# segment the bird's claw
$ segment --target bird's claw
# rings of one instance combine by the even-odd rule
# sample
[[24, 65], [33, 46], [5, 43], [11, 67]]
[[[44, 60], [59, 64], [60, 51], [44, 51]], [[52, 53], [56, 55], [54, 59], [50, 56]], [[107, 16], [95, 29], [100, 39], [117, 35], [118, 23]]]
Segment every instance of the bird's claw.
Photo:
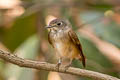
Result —
[[59, 63], [57, 63], [55, 68], [59, 71], [59, 66], [60, 68], [61, 63], [57, 62]]

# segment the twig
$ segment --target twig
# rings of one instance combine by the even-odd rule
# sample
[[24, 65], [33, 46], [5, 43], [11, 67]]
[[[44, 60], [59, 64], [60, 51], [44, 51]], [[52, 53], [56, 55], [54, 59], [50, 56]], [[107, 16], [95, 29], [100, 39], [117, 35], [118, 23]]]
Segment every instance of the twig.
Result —
[[34, 61], [25, 59], [18, 57], [17, 56], [5, 51], [1, 50], [0, 51], [0, 58], [2, 58], [4, 60], [19, 66], [21, 67], [25, 67], [30, 68], [41, 70], [42, 68], [42, 70], [53, 71], [64, 73], [66, 73], [76, 75], [83, 77], [91, 78], [95, 80], [120, 80], [120, 79], [119, 79], [115, 77], [110, 76], [105, 74], [100, 73], [88, 70], [80, 69], [71, 67], [66, 70], [65, 69], [62, 65], [61, 67], [60, 65], [59, 72], [57, 68], [56, 70], [55, 64], [52, 64], [44, 62]]

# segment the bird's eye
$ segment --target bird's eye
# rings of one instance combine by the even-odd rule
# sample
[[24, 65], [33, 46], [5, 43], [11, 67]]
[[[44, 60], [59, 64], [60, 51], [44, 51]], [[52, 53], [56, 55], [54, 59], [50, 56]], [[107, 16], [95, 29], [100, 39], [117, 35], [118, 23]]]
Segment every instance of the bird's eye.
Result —
[[57, 23], [58, 27], [59, 26], [63, 23]]

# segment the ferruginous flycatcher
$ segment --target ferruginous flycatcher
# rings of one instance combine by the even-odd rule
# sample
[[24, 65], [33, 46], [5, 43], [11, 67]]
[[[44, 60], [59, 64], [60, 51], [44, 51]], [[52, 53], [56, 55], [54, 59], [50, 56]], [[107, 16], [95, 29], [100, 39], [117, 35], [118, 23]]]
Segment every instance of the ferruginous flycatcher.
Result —
[[55, 19], [53, 20], [52, 20], [46, 28], [50, 30], [47, 31], [49, 31], [48, 36], [49, 43], [51, 44], [56, 51], [59, 56], [58, 67], [61, 63], [63, 58], [64, 59], [69, 59], [70, 61], [68, 65], [66, 66], [70, 66], [72, 62], [73, 59], [80, 59], [78, 60], [82, 61], [83, 66], [85, 67], [85, 56], [84, 56], [80, 42], [76, 34], [72, 29], [71, 25], [66, 21], [61, 19]]

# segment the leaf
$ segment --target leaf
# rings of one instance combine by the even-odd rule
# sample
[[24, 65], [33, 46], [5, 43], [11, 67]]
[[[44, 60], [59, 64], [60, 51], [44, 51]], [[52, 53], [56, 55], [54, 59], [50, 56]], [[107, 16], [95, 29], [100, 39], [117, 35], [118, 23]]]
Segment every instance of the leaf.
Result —
[[35, 32], [35, 19], [36, 19], [35, 15], [33, 15], [23, 18], [18, 18], [11, 27], [12, 28], [4, 30], [3, 34], [2, 41], [5, 45], [6, 47], [12, 51], [14, 51], [23, 41], [24, 43], [24, 39], [25, 41], [29, 36], [34, 34]]

